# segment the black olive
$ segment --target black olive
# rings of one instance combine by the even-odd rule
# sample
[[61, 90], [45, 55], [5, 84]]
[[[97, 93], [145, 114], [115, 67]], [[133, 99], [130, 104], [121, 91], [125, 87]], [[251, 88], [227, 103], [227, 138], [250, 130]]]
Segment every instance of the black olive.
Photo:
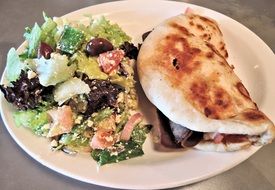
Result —
[[152, 30], [145, 32], [142, 36], [142, 41], [144, 41], [147, 37], [152, 31]]
[[112, 44], [107, 40], [103, 38], [95, 38], [91, 40], [87, 43], [86, 47], [86, 51], [88, 55], [92, 56], [96, 56], [102, 53], [113, 50], [114, 48]]
[[42, 57], [42, 56], [46, 59], [50, 59], [50, 55], [53, 51], [53, 50], [50, 45], [47, 44], [43, 42], [41, 42], [38, 49], [38, 58]]
[[126, 41], [126, 43], [125, 41], [122, 45], [121, 44], [119, 48], [123, 50], [125, 52], [125, 56], [129, 57], [131, 59], [135, 59], [136, 61], [138, 54], [139, 51], [137, 47], [135, 47], [133, 43], [130, 43]]

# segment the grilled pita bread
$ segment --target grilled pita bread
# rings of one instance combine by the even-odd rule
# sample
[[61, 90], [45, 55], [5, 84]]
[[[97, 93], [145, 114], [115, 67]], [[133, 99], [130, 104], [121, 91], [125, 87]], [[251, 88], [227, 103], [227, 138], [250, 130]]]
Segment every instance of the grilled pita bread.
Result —
[[137, 62], [137, 66], [139, 78], [144, 91], [149, 100], [167, 117], [172, 121], [189, 129], [195, 131], [203, 132], [206, 134], [228, 134], [247, 135], [246, 141], [238, 142], [240, 141], [224, 143], [223, 142], [215, 143], [213, 139], [202, 139], [196, 148], [203, 150], [222, 151], [232, 151], [242, 149], [248, 147], [252, 144], [261, 145], [271, 143], [275, 136], [275, 127], [271, 120], [263, 113], [258, 108], [256, 104], [251, 98], [248, 92], [242, 83], [226, 60], [228, 55], [225, 46], [221, 32], [216, 22], [211, 19], [190, 13], [179, 15], [171, 18], [158, 25], [148, 36], [145, 40], [140, 49]]
[[[186, 17], [188, 19], [182, 19], [182, 16], [174, 17], [175, 20], [173, 22], [175, 27], [184, 32], [186, 32], [198, 37], [205, 41], [214, 46], [218, 54], [219, 54], [225, 58], [228, 58], [228, 53], [226, 49], [226, 46], [224, 42], [222, 33], [218, 26], [217, 22], [213, 19], [194, 14], [193, 15], [192, 11], [187, 11], [185, 15], [181, 15]], [[179, 22], [182, 24], [174, 24], [177, 23]], [[185, 28], [187, 29], [189, 30], [185, 31]], [[185, 26], [187, 27], [182, 27], [180, 26]]]

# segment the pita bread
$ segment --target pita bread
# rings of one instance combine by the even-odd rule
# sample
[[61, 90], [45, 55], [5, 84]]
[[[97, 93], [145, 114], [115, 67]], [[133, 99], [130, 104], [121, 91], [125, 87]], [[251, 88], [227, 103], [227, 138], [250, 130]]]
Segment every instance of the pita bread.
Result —
[[[227, 52], [222, 38], [222, 34], [215, 21], [211, 19], [197, 15], [191, 14], [181, 14], [165, 21], [156, 27], [154, 29], [145, 40], [140, 49], [137, 61], [137, 66], [139, 78], [144, 91], [149, 100], [167, 117], [172, 121], [194, 131], [209, 133], [242, 134], [255, 137], [253, 144], [261, 145], [271, 143], [275, 136], [275, 127], [271, 120], [263, 113], [258, 108], [251, 98], [248, 92], [242, 83], [226, 60]], [[196, 148], [219, 151], [220, 150], [228, 151], [241, 149], [248, 146], [251, 142], [246, 145], [239, 143], [232, 145], [222, 148], [212, 145], [208, 145], [214, 142], [207, 141], [207, 143], [203, 142]], [[212, 38], [203, 39], [203, 30]], [[196, 28], [193, 28], [191, 22], [196, 26]], [[203, 27], [197, 27], [197, 23], [198, 23]], [[201, 30], [197, 28], [205, 28]]]
[[226, 144], [222, 143], [216, 144], [211, 142], [205, 141], [203, 141], [196, 145], [195, 148], [200, 150], [207, 151], [225, 152], [235, 151], [243, 149], [245, 149], [251, 146], [251, 143], [247, 141], [238, 143], [230, 143]]
[[[222, 33], [218, 26], [217, 22], [213, 19], [194, 14], [191, 12], [187, 12], [186, 14], [175, 17], [173, 18], [176, 19], [172, 22], [175, 24], [174, 27], [178, 28], [180, 30], [184, 30], [184, 32], [189, 32], [190, 33], [213, 45], [217, 51], [217, 53], [224, 57], [224, 58], [228, 58], [228, 54], [225, 43], [224, 42]], [[187, 26], [188, 30], [189, 31], [187, 31], [182, 27], [181, 26]], [[180, 16], [183, 16], [188, 19], [182, 19], [182, 17]], [[180, 22], [182, 24], [178, 25], [174, 23], [177, 23]]]

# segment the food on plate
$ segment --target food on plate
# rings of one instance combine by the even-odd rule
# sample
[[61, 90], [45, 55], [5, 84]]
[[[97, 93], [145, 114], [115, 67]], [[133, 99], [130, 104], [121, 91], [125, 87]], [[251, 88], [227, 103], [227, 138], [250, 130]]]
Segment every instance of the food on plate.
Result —
[[222, 34], [217, 23], [212, 19], [187, 11], [187, 13], [170, 18], [154, 28], [146, 38], [141, 46], [137, 61], [137, 66], [139, 78], [144, 91], [149, 100], [169, 119], [170, 126], [175, 142], [184, 147], [194, 147], [201, 150], [212, 151], [233, 151], [243, 149], [253, 145], [264, 145], [272, 142], [275, 136], [275, 128], [273, 123], [264, 113], [260, 111], [256, 104], [251, 98], [248, 92], [241, 81], [226, 60], [228, 56]]
[[116, 24], [113, 24], [103, 16], [94, 19], [89, 17], [90, 22], [85, 25], [78, 21], [71, 21], [61, 18], [50, 18], [44, 14], [45, 21], [40, 27], [37, 23], [31, 28], [27, 28], [24, 36], [27, 42], [23, 51], [19, 53], [12, 47], [8, 53], [4, 84], [0, 86], [6, 100], [12, 104], [16, 109], [13, 114], [14, 120], [17, 126], [23, 126], [30, 129], [34, 134], [50, 139], [52, 150], [61, 150], [69, 154], [74, 154], [78, 152], [88, 152], [99, 165], [118, 162], [124, 160], [143, 155], [142, 146], [151, 127], [143, 122], [143, 117], [138, 108], [138, 101], [136, 92], [133, 67], [137, 56], [138, 49], [130, 42], [131, 38]]

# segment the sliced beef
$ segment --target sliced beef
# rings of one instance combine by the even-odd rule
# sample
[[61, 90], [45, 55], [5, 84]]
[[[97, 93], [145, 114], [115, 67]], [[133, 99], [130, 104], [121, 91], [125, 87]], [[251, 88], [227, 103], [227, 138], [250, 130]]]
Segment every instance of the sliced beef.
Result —
[[170, 126], [169, 120], [163, 113], [158, 110], [157, 109], [158, 118], [160, 122], [158, 127], [160, 128], [158, 130], [160, 134], [158, 135], [160, 139], [160, 144], [166, 147], [167, 148], [181, 148], [180, 143], [178, 143], [174, 136]]
[[185, 127], [175, 123], [170, 120], [169, 122], [170, 124], [171, 129], [175, 138], [175, 140], [176, 142], [181, 144], [182, 147], [192, 147], [198, 144], [203, 138], [203, 133], [201, 132], [193, 131]]
[[203, 138], [203, 133], [190, 130], [185, 127], [175, 123], [168, 119], [163, 113], [158, 110], [158, 116], [160, 123], [159, 129], [160, 135], [159, 134], [160, 139], [160, 143], [164, 146], [168, 148], [169, 148], [192, 147], [199, 143]]

